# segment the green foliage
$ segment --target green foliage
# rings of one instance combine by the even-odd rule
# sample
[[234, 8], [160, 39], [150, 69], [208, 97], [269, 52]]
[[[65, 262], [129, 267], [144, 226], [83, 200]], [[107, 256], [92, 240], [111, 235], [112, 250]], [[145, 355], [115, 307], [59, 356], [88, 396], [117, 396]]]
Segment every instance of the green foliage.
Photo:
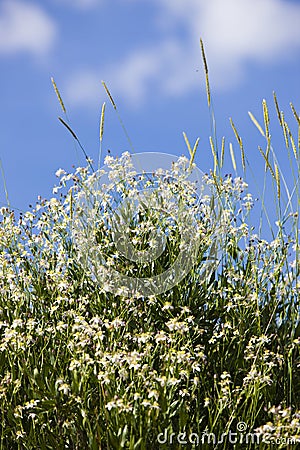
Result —
[[[33, 210], [17, 219], [11, 210], [3, 208], [0, 231], [0, 449], [127, 449], [212, 448], [202, 433], [212, 433], [220, 443], [213, 448], [258, 448], [254, 442], [231, 444], [228, 431], [236, 432], [244, 421], [246, 428], [239, 436], [256, 431], [260, 437], [260, 448], [269, 448], [263, 437], [278, 439], [277, 448], [289, 448], [289, 439], [300, 440], [300, 406], [299, 235], [299, 184], [295, 183], [296, 210], [292, 209], [293, 202], [289, 200], [287, 210], [282, 207], [280, 184], [286, 186], [270, 142], [267, 107], [264, 102], [265, 132], [258, 126], [266, 138], [267, 150], [262, 151], [266, 174], [271, 173], [274, 183], [279, 215], [276, 235], [269, 243], [252, 232], [250, 214], [253, 203], [251, 195], [242, 191], [248, 186], [239, 177], [223, 176], [218, 157], [215, 151], [215, 170], [207, 180], [222, 203], [226, 233], [221, 263], [208, 279], [199, 276], [204, 257], [201, 251], [191, 272], [174, 288], [160, 295], [133, 297], [112, 294], [99, 285], [78, 259], [70, 235], [74, 197], [89, 175], [87, 169], [80, 168], [73, 174], [63, 174], [59, 187], [66, 187], [66, 194], [48, 201], [40, 200]], [[168, 267], [176, 250], [176, 241], [170, 233], [167, 254], [160, 262]], [[180, 444], [176, 437], [180, 433], [199, 435], [200, 444]], [[96, 235], [98, 245], [110, 245], [109, 230], [102, 225]], [[296, 145], [282, 114], [280, 118], [286, 138]], [[242, 166], [246, 164], [243, 144], [232, 122], [242, 153]], [[299, 144], [292, 153], [299, 175]], [[165, 443], [157, 440], [160, 433], [173, 440]], [[126, 261], [121, 259], [119, 270], [129, 271]], [[289, 223], [289, 233], [284, 231]]]

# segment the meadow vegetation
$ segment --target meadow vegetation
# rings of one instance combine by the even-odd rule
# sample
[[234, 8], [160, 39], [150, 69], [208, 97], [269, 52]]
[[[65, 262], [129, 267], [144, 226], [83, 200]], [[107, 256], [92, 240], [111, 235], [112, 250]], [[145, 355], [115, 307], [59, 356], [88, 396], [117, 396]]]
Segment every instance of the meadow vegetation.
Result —
[[[273, 238], [267, 241], [252, 226], [251, 213], [254, 201], [241, 174], [234, 176], [223, 173], [225, 146], [218, 153], [211, 139], [215, 167], [206, 177], [214, 202], [222, 207], [223, 245], [217, 267], [206, 277], [200, 276], [206, 252], [215, 237], [210, 205], [197, 217], [202, 243], [192, 270], [174, 288], [156, 295], [127, 295], [121, 290], [113, 293], [96, 279], [88, 265], [83, 263], [72, 240], [71, 229], [76, 199], [88, 180], [95, 175], [90, 164], [71, 173], [58, 170], [59, 185], [50, 201], [40, 198], [32, 210], [18, 216], [9, 208], [1, 208], [0, 244], [0, 449], [7, 449], [171, 449], [184, 448], [257, 449], [257, 441], [229, 442], [229, 431], [237, 432], [239, 440], [248, 433], [256, 433], [260, 440], [259, 448], [270, 448], [270, 439], [277, 439], [275, 448], [295, 448], [300, 441], [299, 204], [299, 136], [293, 136], [275, 97], [275, 105], [295, 180], [293, 192], [285, 191], [287, 174], [282, 173], [272, 146], [267, 104], [263, 101], [264, 125], [251, 116], [265, 139], [266, 147], [260, 149], [266, 177], [273, 181], [278, 216]], [[155, 266], [137, 262], [130, 264], [115, 251], [112, 230], [107, 221], [110, 212], [105, 203], [100, 209], [97, 233], [93, 238], [111, 265], [129, 276], [148, 277], [171, 265], [180, 247], [180, 236], [175, 223], [170, 222], [166, 249]], [[130, 155], [124, 154], [119, 158], [107, 157], [106, 164], [113, 172], [113, 181], [122, 181], [121, 197], [127, 198], [136, 187], [135, 175], [130, 170]], [[186, 187], [180, 183], [180, 174], [192, 164], [193, 150], [189, 144], [190, 158], [181, 158], [184, 169], [174, 170], [170, 179], [179, 197], [185, 198]], [[137, 248], [145, 249], [148, 228], [132, 224], [131, 231]], [[246, 152], [241, 138], [232, 122], [240, 151], [242, 166], [246, 167]], [[148, 213], [139, 219], [155, 228], [162, 225]], [[238, 156], [230, 145], [230, 155], [235, 166]], [[298, 133], [300, 129], [299, 118], [293, 107]], [[283, 205], [283, 192], [289, 200]], [[187, 199], [193, 209], [193, 196]]]

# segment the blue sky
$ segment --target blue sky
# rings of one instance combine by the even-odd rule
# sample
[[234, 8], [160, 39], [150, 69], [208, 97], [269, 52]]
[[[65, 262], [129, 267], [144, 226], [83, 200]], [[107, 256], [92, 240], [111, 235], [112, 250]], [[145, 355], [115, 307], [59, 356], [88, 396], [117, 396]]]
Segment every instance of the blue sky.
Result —
[[[101, 85], [101, 80], [105, 80], [113, 95], [136, 151], [159, 151], [177, 154], [187, 154], [181, 132], [185, 131], [192, 142], [199, 136], [201, 141], [195, 163], [205, 172], [212, 168], [212, 158], [208, 139], [211, 132], [199, 42], [201, 36], [204, 41], [209, 68], [218, 139], [226, 137], [226, 167], [232, 173], [232, 167], [229, 155], [229, 142], [233, 143], [238, 156], [239, 150], [229, 123], [229, 116], [233, 119], [244, 140], [246, 152], [252, 168], [260, 183], [264, 165], [257, 149], [258, 143], [264, 147], [264, 142], [248, 117], [248, 109], [262, 121], [261, 101], [264, 97], [270, 105], [271, 117], [276, 121], [271, 92], [276, 91], [281, 106], [291, 123], [295, 122], [289, 111], [290, 100], [300, 110], [299, 74], [300, 70], [300, 2], [295, 0], [43, 0], [0, 0], [0, 155], [4, 170], [11, 206], [24, 211], [40, 195], [49, 198], [56, 182], [55, 171], [60, 167], [70, 170], [73, 165], [84, 165], [85, 161], [66, 130], [56, 118], [62, 114], [49, 78], [54, 77], [63, 97], [71, 125], [78, 135], [88, 154], [97, 162], [99, 147], [99, 121], [102, 102], [107, 101], [103, 155], [109, 148], [114, 156], [130, 149], [128, 142]], [[283, 169], [288, 169], [286, 151], [277, 126], [273, 132], [273, 143]], [[0, 193], [1, 206], [6, 203], [4, 190], [1, 184]], [[250, 188], [256, 197], [255, 185], [249, 178]]]

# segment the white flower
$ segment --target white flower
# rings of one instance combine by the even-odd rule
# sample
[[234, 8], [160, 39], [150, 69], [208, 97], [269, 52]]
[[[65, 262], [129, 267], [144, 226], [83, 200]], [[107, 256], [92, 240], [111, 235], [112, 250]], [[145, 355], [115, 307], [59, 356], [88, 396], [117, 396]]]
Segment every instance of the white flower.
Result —
[[110, 163], [111, 165], [114, 161], [114, 158], [111, 156], [106, 156], [104, 162], [105, 165], [110, 166]]
[[60, 168], [61, 169], [58, 169], [55, 173], [56, 177], [60, 178], [62, 175], [66, 174], [65, 170]]

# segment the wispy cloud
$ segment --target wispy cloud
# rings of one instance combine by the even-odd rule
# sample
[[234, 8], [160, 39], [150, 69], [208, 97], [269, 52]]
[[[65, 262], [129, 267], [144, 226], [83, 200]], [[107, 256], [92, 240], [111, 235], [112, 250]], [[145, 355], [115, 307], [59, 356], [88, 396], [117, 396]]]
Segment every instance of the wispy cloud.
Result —
[[11, 54], [23, 51], [29, 52], [33, 54], [40, 55], [50, 50], [55, 40], [57, 32], [55, 23], [44, 11], [40, 6], [22, 1], [9, 0], [5, 0], [0, 3], [0, 54]]
[[171, 70], [174, 54], [176, 50], [172, 43], [163, 43], [158, 53], [156, 49], [150, 49], [145, 52], [137, 51], [115, 64], [105, 67], [100, 70], [81, 70], [70, 78], [64, 90], [66, 94], [67, 99], [75, 105], [79, 105], [84, 103], [92, 105], [99, 104], [99, 100], [105, 98], [104, 90], [101, 85], [101, 80], [106, 81], [112, 91], [115, 95], [120, 96], [136, 106], [140, 105], [148, 96], [154, 81], [158, 82], [157, 78], [164, 70], [165, 64], [169, 61]]
[[[245, 63], [253, 61], [263, 64], [277, 63], [278, 59], [285, 60], [300, 49], [300, 5], [284, 0], [212, 0], [208, 2], [204, 0], [187, 0], [183, 3], [179, 0], [156, 0], [163, 7], [165, 13], [172, 22], [174, 29], [180, 24], [185, 26], [187, 37], [191, 50], [201, 36], [204, 40], [212, 76], [215, 82], [215, 88], [232, 86], [245, 75]], [[187, 54], [187, 59], [193, 57], [192, 50]]]
[[92, 106], [99, 103], [101, 96], [101, 72], [96, 70], [81, 70], [69, 78], [64, 89], [64, 96], [67, 101], [71, 102], [74, 106], [83, 104]]
[[199, 87], [199, 73], [195, 70], [201, 66], [199, 40], [201, 36], [204, 41], [210, 69], [210, 76], [214, 89], [230, 89], [247, 76], [246, 64], [253, 62], [267, 65], [282, 62], [295, 55], [300, 49], [300, 5], [284, 0], [184, 0], [150, 0], [157, 8], [157, 32], [163, 35], [160, 45], [143, 47], [142, 42], [139, 50], [132, 53], [128, 50], [128, 54], [123, 60], [101, 70], [91, 70], [77, 75], [69, 82], [68, 95], [78, 103], [92, 104], [95, 98], [95, 90], [99, 91], [99, 81], [104, 77], [112, 87], [114, 93], [137, 105], [155, 92], [160, 95], [181, 95]]

